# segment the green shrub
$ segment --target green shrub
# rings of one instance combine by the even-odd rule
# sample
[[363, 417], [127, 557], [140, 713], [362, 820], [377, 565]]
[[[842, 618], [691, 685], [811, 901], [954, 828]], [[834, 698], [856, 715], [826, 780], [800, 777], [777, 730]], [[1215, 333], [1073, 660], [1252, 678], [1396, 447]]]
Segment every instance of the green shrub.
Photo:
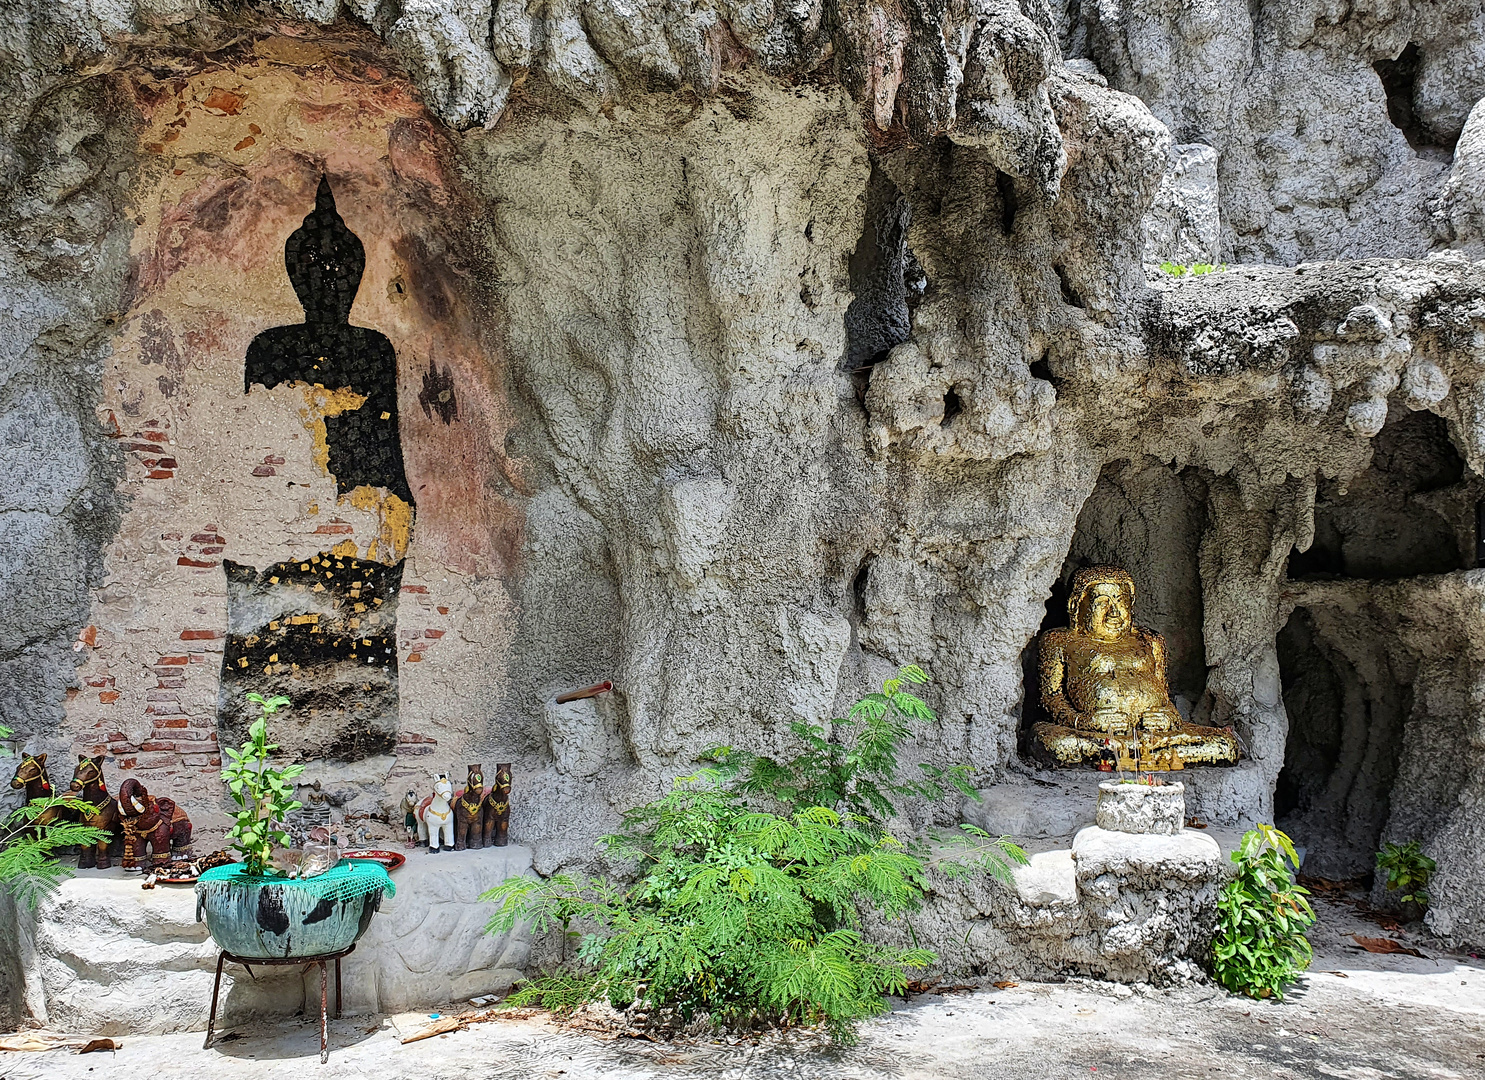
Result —
[[[91, 804], [69, 796], [40, 798], [24, 805], [0, 820], [0, 886], [22, 903], [34, 909], [43, 896], [55, 889], [72, 872], [57, 860], [59, 850], [74, 845], [93, 845], [108, 837], [108, 832], [70, 819], [69, 814], [91, 813], [95, 809]], [[13, 731], [0, 725], [0, 738], [9, 737]], [[12, 756], [5, 748], [0, 748], [0, 759]], [[44, 814], [51, 817], [50, 821], [40, 821]]]
[[1425, 907], [1430, 903], [1427, 887], [1432, 874], [1436, 869], [1436, 862], [1421, 851], [1421, 842], [1414, 840], [1402, 845], [1390, 842], [1385, 844], [1376, 857], [1376, 868], [1385, 874], [1385, 884], [1388, 891], [1401, 891], [1400, 900], [1405, 903], [1413, 902]]
[[1257, 998], [1283, 998], [1283, 988], [1308, 966], [1314, 954], [1305, 933], [1316, 919], [1307, 899], [1308, 891], [1296, 883], [1290, 867], [1297, 869], [1298, 859], [1291, 839], [1273, 826], [1261, 825], [1245, 834], [1232, 859], [1238, 866], [1237, 878], [1223, 889], [1219, 902], [1219, 919], [1213, 947], [1214, 973], [1225, 988]]
[[898, 780], [897, 747], [911, 735], [912, 725], [934, 723], [935, 717], [929, 705], [902, 687], [908, 683], [920, 685], [929, 681], [925, 672], [915, 664], [902, 668], [897, 678], [886, 680], [881, 693], [868, 694], [850, 709], [846, 718], [831, 720], [829, 728], [800, 721], [791, 722], [791, 731], [804, 747], [799, 755], [782, 764], [768, 757], [718, 746], [707, 753], [708, 759], [739, 768], [742, 775], [735, 789], [743, 794], [764, 798], [785, 809], [818, 806], [835, 808], [876, 829], [896, 813], [896, 798], [915, 797], [936, 801], [946, 794], [944, 783], [966, 796], [977, 797], [966, 766], [941, 767], [921, 763], [919, 780]]
[[1020, 847], [971, 828], [931, 846], [909, 845], [891, 834], [895, 795], [942, 796], [941, 778], [960, 791], [968, 788], [964, 770], [924, 768], [918, 782], [897, 779], [897, 749], [915, 723], [934, 719], [926, 704], [901, 689], [903, 681], [926, 681], [920, 669], [909, 668], [834, 724], [831, 739], [822, 728], [794, 725], [806, 749], [786, 764], [720, 747], [708, 755], [713, 764], [675, 782], [669, 794], [625, 814], [622, 830], [602, 841], [612, 855], [635, 862], [637, 881], [622, 885], [595, 878], [511, 879], [481, 897], [501, 905], [487, 930], [502, 934], [524, 920], [540, 931], [558, 927], [566, 938], [574, 922], [592, 926], [577, 952], [581, 970], [539, 978], [507, 999], [506, 1005], [541, 1004], [561, 1012], [588, 1001], [607, 1000], [618, 1009], [635, 1005], [688, 1020], [702, 1014], [719, 1024], [823, 1024], [836, 1039], [852, 1040], [856, 1021], [885, 1010], [884, 994], [904, 991], [910, 970], [925, 968], [938, 959], [930, 950], [889, 948], [866, 941], [860, 931], [861, 912], [870, 908], [890, 920], [919, 908], [930, 864], [963, 870], [975, 865], [1008, 879], [1010, 862], [1026, 861]]

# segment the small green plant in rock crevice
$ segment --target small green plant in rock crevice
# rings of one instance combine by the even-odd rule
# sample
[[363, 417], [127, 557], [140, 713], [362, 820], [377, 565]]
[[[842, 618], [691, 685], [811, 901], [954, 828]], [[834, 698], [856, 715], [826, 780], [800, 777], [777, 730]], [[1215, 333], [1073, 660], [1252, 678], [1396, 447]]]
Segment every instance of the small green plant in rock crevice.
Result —
[[1306, 889], [1296, 883], [1291, 869], [1298, 866], [1297, 854], [1288, 835], [1272, 826], [1261, 824], [1245, 834], [1232, 858], [1238, 867], [1237, 877], [1223, 889], [1218, 905], [1219, 919], [1213, 946], [1214, 974], [1228, 990], [1258, 998], [1283, 998], [1283, 989], [1308, 967], [1314, 953], [1304, 933], [1316, 922]]
[[1160, 269], [1171, 277], [1202, 276], [1212, 273], [1227, 271], [1227, 264], [1215, 264], [1197, 263], [1188, 265], [1169, 262], [1161, 262]]
[[[74, 845], [92, 846], [107, 838], [105, 830], [82, 824], [69, 816], [93, 813], [96, 809], [91, 803], [68, 796], [52, 796], [34, 799], [0, 819], [0, 887], [33, 910], [45, 895], [54, 891], [72, 872], [58, 861], [57, 854], [61, 849]], [[0, 740], [12, 736], [12, 730], [0, 725]], [[0, 746], [0, 760], [13, 755]]]
[[500, 934], [527, 920], [539, 931], [582, 923], [592, 927], [578, 950], [579, 969], [537, 979], [507, 999], [506, 1005], [540, 1004], [561, 1012], [593, 1000], [687, 1021], [702, 1015], [719, 1024], [824, 1025], [834, 1038], [851, 1041], [858, 1020], [884, 1011], [883, 994], [903, 992], [910, 972], [937, 961], [930, 950], [887, 948], [864, 939], [859, 914], [869, 907], [890, 920], [921, 906], [930, 865], [981, 866], [1004, 879], [1025, 854], [1007, 840], [970, 829], [950, 856], [941, 845], [909, 844], [894, 836], [888, 824], [903, 796], [941, 797], [946, 788], [968, 789], [965, 769], [922, 768], [919, 780], [899, 780], [897, 754], [914, 723], [933, 720], [927, 705], [902, 689], [903, 683], [927, 681], [920, 669], [906, 668], [831, 729], [795, 724], [805, 750], [787, 763], [724, 748], [709, 752], [710, 765], [676, 781], [667, 795], [627, 813], [621, 831], [603, 840], [611, 854], [635, 861], [637, 879], [628, 884], [558, 875], [545, 880], [512, 878], [481, 897], [501, 905], [487, 929]]
[[1404, 903], [1413, 902], [1425, 908], [1429, 902], [1428, 885], [1436, 866], [1436, 861], [1424, 854], [1417, 839], [1401, 845], [1389, 841], [1376, 856], [1376, 866], [1385, 876], [1385, 886], [1389, 891], [1400, 892], [1399, 900]]
[[268, 698], [249, 692], [248, 699], [259, 705], [262, 715], [250, 726], [248, 739], [240, 749], [221, 748], [231, 763], [220, 773], [237, 808], [232, 828], [227, 835], [236, 850], [243, 854], [246, 874], [263, 875], [268, 872], [275, 846], [286, 846], [289, 838], [283, 827], [284, 815], [302, 805], [293, 797], [294, 789], [291, 780], [303, 772], [304, 765], [291, 765], [281, 770], [268, 767], [270, 754], [279, 747], [267, 741], [266, 718], [290, 701], [282, 695]]

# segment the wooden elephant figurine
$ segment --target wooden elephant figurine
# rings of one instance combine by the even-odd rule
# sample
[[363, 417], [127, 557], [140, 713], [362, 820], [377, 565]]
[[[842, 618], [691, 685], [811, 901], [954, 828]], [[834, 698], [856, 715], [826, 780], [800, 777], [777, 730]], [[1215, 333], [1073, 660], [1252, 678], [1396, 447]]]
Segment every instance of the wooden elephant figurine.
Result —
[[477, 849], [484, 847], [482, 817], [482, 805], [485, 791], [482, 765], [469, 765], [466, 786], [457, 794], [454, 809], [454, 850]]
[[117, 803], [125, 844], [122, 866], [126, 872], [140, 872], [148, 847], [152, 868], [157, 869], [176, 859], [190, 859], [192, 825], [184, 811], [168, 798], [151, 796], [138, 780], [131, 778], [121, 783]]
[[512, 784], [511, 763], [498, 764], [495, 781], [482, 804], [481, 822], [483, 846], [505, 847], [509, 844], [510, 795]]

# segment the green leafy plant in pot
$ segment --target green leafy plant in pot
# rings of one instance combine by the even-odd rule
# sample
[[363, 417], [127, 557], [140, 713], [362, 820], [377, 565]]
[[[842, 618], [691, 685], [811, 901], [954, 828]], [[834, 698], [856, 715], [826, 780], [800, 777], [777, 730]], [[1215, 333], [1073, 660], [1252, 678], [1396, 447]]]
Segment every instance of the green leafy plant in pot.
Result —
[[279, 747], [267, 741], [267, 717], [291, 701], [282, 695], [269, 698], [253, 693], [246, 696], [260, 707], [261, 715], [250, 727], [248, 739], [239, 750], [222, 748], [230, 762], [221, 775], [237, 808], [228, 838], [233, 840], [233, 848], [242, 854], [246, 875], [263, 876], [270, 873], [275, 846], [288, 846], [288, 836], [284, 828], [284, 819], [288, 813], [302, 806], [294, 797], [292, 780], [304, 771], [304, 765], [292, 765], [280, 770], [269, 767], [269, 755]]
[[221, 774], [236, 809], [233, 826], [227, 835], [244, 861], [206, 871], [197, 882], [198, 912], [218, 946], [236, 957], [259, 958], [321, 955], [343, 951], [363, 935], [384, 894], [395, 892], [384, 868], [373, 862], [344, 862], [315, 878], [291, 879], [276, 871], [273, 864], [275, 849], [288, 846], [283, 817], [301, 805], [294, 797], [292, 780], [303, 772], [303, 765], [272, 768], [270, 758], [277, 745], [268, 741], [267, 718], [290, 701], [287, 697], [248, 694], [261, 711], [240, 749], [222, 748], [230, 763]]

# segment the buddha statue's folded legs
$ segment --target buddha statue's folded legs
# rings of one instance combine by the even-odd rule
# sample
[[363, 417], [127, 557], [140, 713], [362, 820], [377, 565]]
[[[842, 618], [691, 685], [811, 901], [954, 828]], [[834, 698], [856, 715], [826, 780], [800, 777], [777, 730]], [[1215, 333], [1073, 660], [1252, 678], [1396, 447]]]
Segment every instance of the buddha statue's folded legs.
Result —
[[1086, 765], [1095, 766], [1105, 762], [1115, 769], [1166, 771], [1194, 766], [1235, 765], [1241, 756], [1240, 746], [1233, 733], [1225, 729], [1183, 724], [1171, 731], [1154, 733], [1141, 730], [1138, 735], [1113, 735], [1090, 729], [1074, 728], [1051, 723], [1038, 723], [1032, 728], [1032, 755], [1046, 764], [1060, 767]]

